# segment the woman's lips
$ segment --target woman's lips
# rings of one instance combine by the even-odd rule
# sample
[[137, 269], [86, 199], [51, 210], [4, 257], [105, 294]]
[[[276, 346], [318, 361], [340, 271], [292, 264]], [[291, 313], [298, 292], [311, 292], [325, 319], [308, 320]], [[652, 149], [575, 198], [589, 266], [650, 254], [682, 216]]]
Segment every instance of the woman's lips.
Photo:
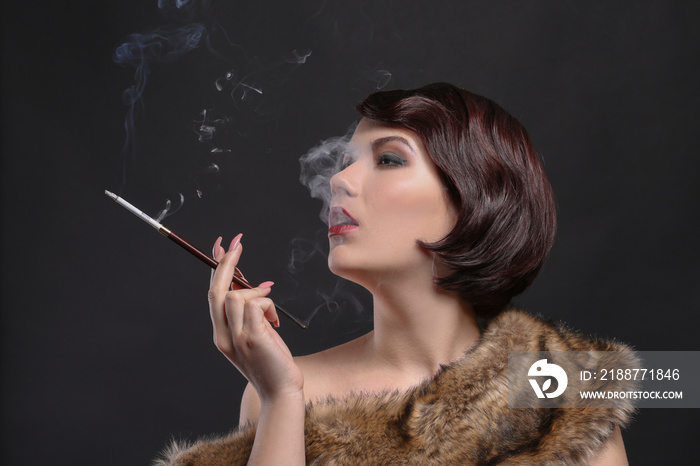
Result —
[[358, 228], [358, 223], [345, 209], [339, 206], [335, 206], [330, 208], [329, 217], [329, 231], [328, 235], [329, 237], [348, 233]]
[[342, 235], [354, 230], [358, 228], [358, 226], [356, 225], [336, 225], [338, 226], [333, 226], [329, 227], [328, 237], [329, 236], [330, 237], [338, 235]]

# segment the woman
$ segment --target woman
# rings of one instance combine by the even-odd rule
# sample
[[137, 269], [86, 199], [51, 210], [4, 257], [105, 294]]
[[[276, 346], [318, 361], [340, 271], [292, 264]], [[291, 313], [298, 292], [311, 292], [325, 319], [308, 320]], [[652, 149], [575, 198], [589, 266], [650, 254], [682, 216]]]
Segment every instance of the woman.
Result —
[[[551, 187], [525, 131], [518, 121], [491, 101], [442, 82], [411, 91], [392, 91], [373, 94], [357, 107], [362, 117], [349, 143], [339, 171], [330, 179], [331, 205], [329, 216], [329, 266], [333, 273], [366, 287], [373, 295], [374, 331], [340, 346], [308, 356], [294, 358], [273, 327], [279, 324], [267, 282], [252, 290], [230, 290], [233, 273], [242, 252], [241, 235], [236, 236], [226, 252], [217, 239], [213, 255], [221, 262], [212, 277], [209, 300], [216, 347], [250, 380], [241, 402], [241, 430], [219, 440], [197, 442], [193, 447], [173, 446], [162, 464], [328, 464], [627, 464], [620, 429], [630, 419], [631, 406], [604, 410], [508, 409], [504, 380], [509, 350], [625, 350], [613, 343], [594, 341], [519, 311], [505, 309], [511, 298], [530, 285], [544, 262], [555, 236], [555, 207]], [[477, 318], [490, 319], [482, 335]]]

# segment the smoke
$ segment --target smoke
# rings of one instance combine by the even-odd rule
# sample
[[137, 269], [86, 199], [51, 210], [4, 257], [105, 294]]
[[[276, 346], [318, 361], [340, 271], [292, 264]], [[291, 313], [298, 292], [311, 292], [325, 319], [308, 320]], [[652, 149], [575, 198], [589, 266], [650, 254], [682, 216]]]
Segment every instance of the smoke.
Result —
[[155, 220], [160, 223], [164, 220], [163, 219], [177, 212], [184, 204], [185, 199], [183, 193], [179, 193], [179, 204], [172, 210], [172, 203], [170, 199], [166, 199], [166, 204], [164, 208], [157, 213]]
[[[315, 230], [310, 238], [298, 237], [291, 241], [287, 277], [293, 283], [293, 289], [286, 297], [285, 302], [297, 302], [302, 303], [312, 309], [304, 318], [308, 323], [321, 311], [331, 314], [331, 320], [335, 320], [342, 316], [354, 322], [366, 321], [369, 316], [364, 313], [364, 307], [355, 293], [348, 289], [348, 282], [341, 278], [328, 274], [327, 261], [328, 251], [327, 228]], [[315, 277], [313, 283], [303, 279], [306, 275]], [[327, 318], [323, 321], [330, 323]]]
[[392, 73], [387, 70], [378, 70], [366, 78], [372, 82], [373, 82], [376, 90], [380, 90], [387, 86], [390, 81], [392, 77]]
[[135, 33], [128, 36], [127, 40], [115, 49], [113, 60], [119, 65], [132, 66], [135, 70], [134, 79], [136, 83], [123, 92], [124, 103], [130, 105], [141, 98], [146, 85], [151, 65], [155, 63], [170, 63], [180, 58], [185, 54], [198, 46], [207, 29], [202, 24], [194, 23], [179, 27], [171, 26], [164, 26], [147, 33]]
[[[120, 65], [134, 68], [134, 83], [122, 93], [122, 100], [127, 107], [124, 124], [125, 134], [125, 140], [121, 154], [123, 162], [122, 192], [126, 183], [127, 164], [129, 155], [133, 156], [136, 148], [135, 133], [137, 110], [143, 106], [142, 99], [153, 65], [171, 63], [179, 59], [189, 52], [198, 47], [207, 33], [205, 26], [197, 22], [191, 22], [187, 24], [177, 26], [173, 25], [162, 26], [146, 33], [135, 33], [128, 36], [126, 40], [115, 49], [113, 56], [113, 61]], [[158, 0], [158, 8], [166, 12], [172, 12], [189, 17], [197, 7], [197, 1], [191, 0]], [[208, 7], [208, 0], [201, 0], [201, 6]]]
[[245, 65], [230, 69], [222, 76], [216, 79], [214, 84], [217, 91], [229, 97], [229, 103], [233, 104], [237, 113], [246, 116], [237, 123], [247, 121], [266, 124], [280, 117], [284, 106], [281, 100], [280, 85], [287, 82], [292, 72], [300, 66], [306, 63], [311, 54], [311, 50], [300, 50], [295, 49], [283, 56], [273, 60], [269, 60], [258, 57], [248, 61]]
[[311, 313], [306, 319], [308, 323], [316, 316], [318, 312], [324, 310], [328, 312], [334, 313], [338, 316], [345, 311], [351, 310], [356, 318], [363, 314], [364, 307], [356, 295], [344, 289], [346, 283], [343, 279], [338, 278], [333, 289], [329, 293], [325, 293], [322, 289], [317, 287], [315, 290], [316, 297], [322, 302], [314, 308]]
[[[363, 317], [363, 306], [354, 293], [346, 289], [347, 282], [343, 279], [336, 277], [328, 283], [322, 283], [317, 280], [312, 284], [303, 283], [293, 277], [304, 276], [310, 269], [315, 276], [323, 276], [322, 270], [327, 272], [327, 227], [316, 231], [312, 239], [298, 237], [291, 241], [287, 270], [297, 289], [294, 295], [299, 296], [313, 294], [317, 302], [307, 319], [308, 322], [320, 311], [324, 310], [332, 313], [337, 317], [349, 310], [356, 320], [365, 320], [367, 316]], [[307, 187], [312, 197], [323, 201], [319, 217], [327, 225], [331, 198], [330, 179], [340, 169], [344, 156], [348, 151], [348, 144], [358, 123], [352, 123], [345, 135], [324, 140], [300, 157], [300, 182]]]
[[[198, 167], [197, 173], [188, 175], [189, 189], [179, 188], [180, 194], [191, 188], [199, 199], [204, 193], [199, 177], [218, 173], [221, 157], [235, 152], [233, 138], [248, 137], [255, 129], [254, 124], [267, 124], [281, 116], [282, 108], [279, 89], [294, 69], [306, 63], [311, 55], [311, 50], [295, 49], [272, 61], [256, 56], [251, 60], [243, 46], [234, 42], [220, 25], [209, 7], [209, 0], [156, 0], [164, 24], [148, 31], [131, 34], [113, 51], [113, 61], [119, 65], [133, 69], [133, 84], [123, 91], [122, 99], [127, 108], [124, 120], [125, 140], [120, 154], [122, 162], [122, 178], [119, 192], [123, 193], [127, 183], [127, 174], [134, 161], [137, 152], [136, 131], [139, 119], [144, 112], [144, 97], [151, 74], [157, 70], [162, 73], [161, 65], [174, 63], [196, 49], [201, 49], [217, 62], [225, 63], [226, 71], [211, 78], [215, 94], [197, 116], [190, 119], [196, 141], [202, 144], [209, 155], [202, 160], [201, 155], [193, 164]], [[176, 211], [166, 205], [165, 211], [170, 215]]]
[[[211, 116], [212, 110], [205, 109], [199, 114], [202, 115], [202, 120], [194, 125], [194, 131], [198, 136], [198, 141], [209, 145], [211, 153], [230, 153], [231, 149], [219, 147], [215, 138], [219, 132], [224, 131], [226, 127], [232, 120], [232, 118], [228, 116], [223, 116], [219, 118], [213, 117]], [[212, 163], [206, 171], [210, 173], [215, 173], [219, 171], [218, 166]], [[213, 164], [217, 168], [214, 172], [210, 170]]]
[[298, 64], [304, 64], [309, 56], [311, 56], [311, 50], [306, 50], [299, 54], [295, 48], [287, 59], [285, 60], [289, 63]]
[[338, 171], [344, 155], [347, 151], [348, 143], [358, 123], [353, 123], [344, 136], [326, 139], [311, 149], [299, 159], [301, 169], [300, 176], [300, 182], [307, 187], [312, 197], [321, 200], [323, 204], [319, 216], [323, 222], [327, 223], [331, 198], [330, 181], [331, 177]]
[[325, 260], [327, 253], [320, 247], [321, 241], [320, 234], [318, 234], [316, 240], [310, 240], [302, 238], [296, 238], [292, 240], [290, 257], [287, 269], [291, 274], [298, 274], [302, 272], [307, 264], [314, 258], [321, 258]]
[[[126, 186], [128, 160], [136, 154], [135, 128], [144, 106], [143, 101], [150, 75], [162, 65], [174, 63], [198, 48], [224, 64], [211, 78], [211, 91], [216, 97], [198, 107], [201, 111], [187, 117], [192, 129], [190, 137], [207, 149], [205, 159], [197, 162], [200, 177], [214, 176], [226, 168], [226, 158], [238, 152], [230, 137], [243, 138], [256, 133], [248, 130], [255, 124], [268, 125], [280, 117], [285, 103], [280, 90], [295, 69], [312, 58], [311, 50], [299, 48], [270, 60], [251, 54], [252, 60], [244, 47], [234, 42], [215, 20], [209, 9], [209, 0], [157, 0], [157, 5], [167, 24], [146, 32], [130, 34], [114, 51], [113, 60], [119, 65], [133, 69], [133, 82], [121, 95], [127, 109], [124, 122], [126, 136], [122, 151], [123, 167], [122, 192]], [[329, 287], [318, 283], [301, 283], [299, 276], [308, 273], [309, 269], [322, 266], [327, 271], [326, 258], [327, 230], [320, 230], [313, 240], [297, 239], [292, 241], [288, 271], [304, 296], [314, 295], [322, 303], [314, 306], [310, 318], [322, 309], [342, 311], [349, 305], [359, 314], [363, 308], [356, 297], [344, 290], [344, 280], [336, 279]], [[300, 158], [300, 180], [309, 190], [312, 197], [323, 201], [319, 217], [326, 224], [330, 202], [330, 178], [338, 171], [350, 137], [356, 125], [352, 125], [344, 136], [331, 138], [319, 143]], [[390, 71], [375, 69], [362, 74], [358, 88], [382, 89], [392, 80]], [[177, 195], [166, 200], [164, 208], [155, 216], [160, 221], [182, 208], [188, 190], [176, 189]], [[204, 191], [197, 178], [191, 177], [196, 198], [202, 198]]]

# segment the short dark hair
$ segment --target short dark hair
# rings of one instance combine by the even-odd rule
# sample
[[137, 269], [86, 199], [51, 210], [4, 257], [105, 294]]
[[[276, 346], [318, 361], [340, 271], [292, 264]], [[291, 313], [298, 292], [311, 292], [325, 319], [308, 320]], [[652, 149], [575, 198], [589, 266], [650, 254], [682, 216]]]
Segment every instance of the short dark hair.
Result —
[[479, 317], [491, 317], [505, 308], [512, 298], [523, 291], [531, 284], [547, 258], [556, 234], [556, 209], [552, 188], [525, 129], [518, 120], [491, 100], [446, 83], [436, 83], [412, 90], [397, 90], [373, 93], [356, 107], [360, 114], [385, 126], [407, 129], [418, 135], [438, 169], [451, 200], [458, 209], [458, 218], [454, 227], [443, 239], [434, 243], [418, 243], [434, 252], [450, 273], [435, 280], [444, 289], [458, 291], [461, 297], [471, 303]]

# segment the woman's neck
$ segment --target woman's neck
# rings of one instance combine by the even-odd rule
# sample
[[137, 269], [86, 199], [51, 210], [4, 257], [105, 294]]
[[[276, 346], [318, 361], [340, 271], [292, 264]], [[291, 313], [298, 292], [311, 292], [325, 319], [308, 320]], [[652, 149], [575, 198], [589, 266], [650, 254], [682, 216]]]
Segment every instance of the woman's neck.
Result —
[[464, 352], [475, 344], [480, 334], [475, 314], [471, 305], [458, 297], [457, 293], [440, 289], [430, 280], [406, 280], [389, 284], [385, 283], [372, 289], [374, 305], [374, 330], [367, 337], [365, 348], [370, 361], [379, 366], [422, 377], [432, 376], [442, 365], [458, 359]]

